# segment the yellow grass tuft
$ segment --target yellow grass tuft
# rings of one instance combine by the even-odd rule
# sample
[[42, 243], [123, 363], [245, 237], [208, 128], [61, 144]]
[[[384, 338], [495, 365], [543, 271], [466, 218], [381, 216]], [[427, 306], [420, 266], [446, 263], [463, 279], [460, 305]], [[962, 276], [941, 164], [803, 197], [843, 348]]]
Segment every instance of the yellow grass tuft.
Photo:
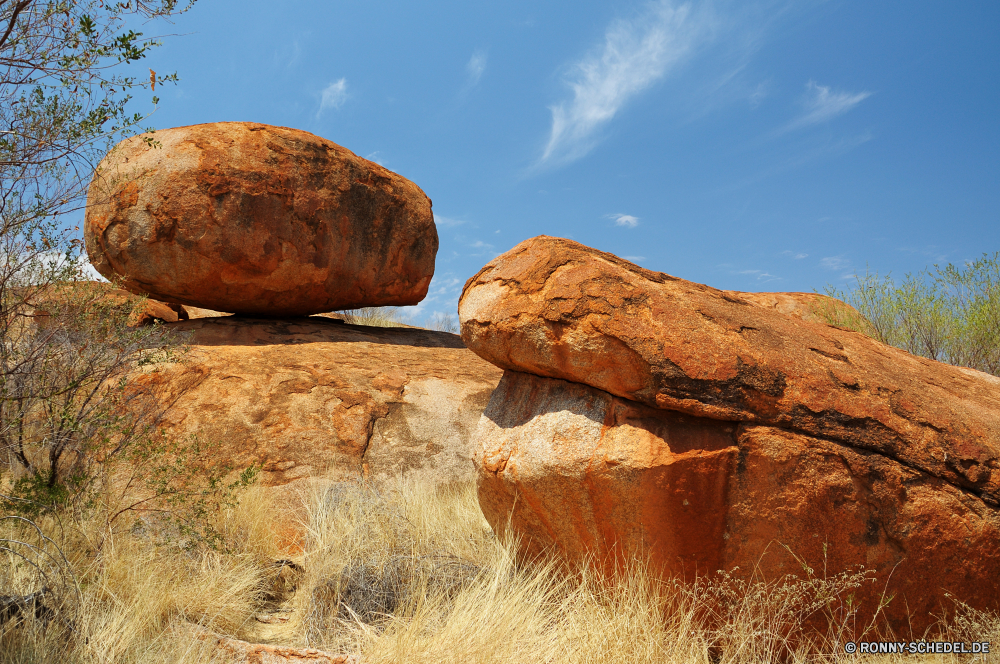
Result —
[[[629, 663], [662, 662], [718, 664], [788, 662], [914, 662], [922, 659], [911, 655], [857, 656], [844, 653], [842, 629], [851, 616], [834, 598], [843, 598], [865, 580], [861, 572], [822, 579], [806, 574], [777, 583], [748, 582], [721, 575], [690, 584], [660, 582], [638, 561], [614, 579], [603, 578], [585, 568], [569, 573], [553, 560], [518, 561], [511, 545], [496, 541], [480, 512], [473, 485], [437, 490], [406, 484], [380, 490], [360, 484], [343, 484], [312, 496], [305, 557], [307, 571], [297, 598], [299, 620], [295, 627], [310, 646], [344, 652], [362, 652], [367, 664], [451, 662], [544, 662], [554, 664], [609, 661]], [[956, 603], [957, 611], [933, 638], [969, 641], [999, 639], [999, 616], [972, 612]], [[924, 660], [944, 663], [960, 661], [960, 657], [938, 655]], [[826, 631], [803, 630], [803, 622], [810, 617]]]
[[[139, 529], [93, 537], [94, 523], [69, 524], [49, 517], [36, 522], [47, 539], [47, 550], [40, 551], [38, 531], [21, 520], [4, 520], [0, 537], [8, 541], [0, 561], [0, 593], [25, 594], [48, 586], [54, 592], [45, 602], [55, 615], [6, 620], [0, 626], [0, 664], [57, 663], [207, 662], [210, 655], [205, 642], [193, 640], [184, 626], [192, 622], [216, 631], [240, 635], [258, 609], [271, 577], [273, 537], [268, 537], [266, 494], [251, 488], [239, 506], [220, 512], [219, 527], [227, 547], [221, 549], [155, 543]], [[66, 572], [69, 579], [60, 579], [58, 571]]]
[[[95, 551], [82, 525], [71, 535], [55, 521], [39, 524], [53, 542], [34, 539], [24, 523], [0, 520], [0, 539], [34, 541], [38, 550], [60, 542], [74, 580], [63, 584], [55, 618], [8, 621], [0, 627], [0, 664], [69, 663], [186, 663], [220, 661], [211, 639], [198, 638], [191, 624], [238, 638], [362, 655], [366, 664], [545, 662], [551, 664], [593, 662], [715, 664], [801, 662], [872, 664], [969, 661], [956, 656], [847, 655], [836, 630], [807, 638], [799, 628], [805, 616], [823, 615], [829, 597], [849, 591], [858, 580], [849, 574], [829, 579], [801, 578], [766, 585], [719, 576], [691, 584], [658, 581], [639, 560], [612, 580], [583, 568], [570, 571], [552, 559], [520, 561], [510, 543], [498, 542], [479, 510], [475, 487], [471, 484], [435, 489], [405, 483], [379, 488], [360, 483], [318, 484], [305, 501], [305, 551], [291, 566], [274, 564], [286, 555], [275, 546], [273, 490], [252, 488], [244, 493], [239, 507], [219, 512], [216, 526], [226, 545], [223, 549], [157, 544], [141, 529], [112, 535]], [[937, 639], [993, 642], [1000, 651], [1000, 617], [970, 610], [956, 602], [956, 611], [942, 622]], [[41, 572], [12, 553], [18, 546], [10, 544], [0, 561], [2, 592], [37, 590]], [[281, 582], [295, 593], [277, 592], [277, 576], [295, 570]], [[288, 621], [263, 624], [254, 618], [276, 615]], [[995, 653], [975, 661], [997, 661]], [[833, 628], [843, 615], [831, 614]]]

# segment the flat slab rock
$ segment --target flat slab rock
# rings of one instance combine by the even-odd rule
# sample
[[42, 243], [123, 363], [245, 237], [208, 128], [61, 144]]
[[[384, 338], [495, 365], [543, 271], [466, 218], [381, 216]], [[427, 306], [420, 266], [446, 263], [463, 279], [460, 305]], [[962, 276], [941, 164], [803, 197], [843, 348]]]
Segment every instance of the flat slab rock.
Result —
[[182, 363], [162, 366], [143, 377], [157, 388], [165, 404], [170, 404], [163, 425], [171, 435], [185, 437], [194, 433], [209, 447], [211, 458], [230, 461], [239, 469], [253, 463], [263, 465], [262, 484], [274, 486], [305, 478], [357, 479], [363, 476], [376, 480], [403, 477], [433, 484], [472, 480], [471, 434], [502, 372], [466, 349], [457, 335], [412, 328], [381, 328], [349, 325], [329, 318], [315, 317], [281, 321], [218, 316], [185, 321], [167, 327], [185, 335], [191, 351]]
[[95, 269], [110, 280], [121, 279], [124, 288], [159, 300], [219, 311], [275, 316], [303, 315], [368, 306], [411, 305], [423, 300], [432, 277], [438, 241], [429, 199], [416, 184], [330, 141], [304, 131], [255, 123], [225, 122], [166, 129], [124, 140], [99, 165], [89, 190], [84, 232], [88, 255]]
[[615, 566], [622, 556], [650, 555], [663, 573], [687, 578], [737, 568], [773, 579], [803, 570], [793, 555], [831, 574], [867, 566], [878, 582], [860, 591], [870, 616], [884, 591], [895, 597], [883, 615], [897, 634], [916, 635], [954, 605], [948, 594], [979, 609], [1000, 609], [1000, 378], [927, 360], [816, 320], [805, 294], [745, 294], [715, 289], [643, 269], [617, 257], [563, 239], [540, 237], [528, 240], [490, 263], [467, 283], [459, 305], [463, 339], [478, 355], [507, 370], [475, 433], [480, 502], [491, 525], [502, 533], [509, 525], [528, 551], [553, 549], [572, 559], [586, 556]]

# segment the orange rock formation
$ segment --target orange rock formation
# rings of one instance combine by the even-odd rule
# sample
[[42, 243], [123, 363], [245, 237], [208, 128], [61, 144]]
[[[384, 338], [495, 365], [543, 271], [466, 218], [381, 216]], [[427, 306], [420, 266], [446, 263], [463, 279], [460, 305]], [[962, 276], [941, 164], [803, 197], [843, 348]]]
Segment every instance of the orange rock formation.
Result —
[[476, 433], [481, 505], [494, 528], [503, 532], [509, 522], [531, 552], [553, 547], [572, 559], [591, 553], [607, 563], [647, 553], [661, 572], [688, 578], [735, 567], [773, 579], [802, 571], [798, 558], [831, 574], [865, 565], [878, 579], [859, 593], [869, 616], [884, 592], [893, 598], [884, 615], [898, 634], [918, 634], [950, 605], [947, 592], [978, 608], [998, 608], [1000, 570], [1000, 378], [916, 357], [858, 334], [811, 320], [804, 294], [745, 294], [714, 289], [643, 269], [614, 256], [566, 240], [542, 237], [526, 241], [490, 263], [467, 283], [459, 305], [463, 337], [470, 349], [506, 370]]
[[100, 164], [89, 191], [85, 227], [86, 249], [95, 268], [109, 279], [121, 278], [124, 288], [161, 300], [220, 311], [275, 316], [303, 315], [364, 306], [413, 305], [425, 297], [432, 275], [438, 242], [429, 198], [413, 183], [329, 141], [303, 131], [254, 123], [224, 122], [163, 130], [122, 141]]

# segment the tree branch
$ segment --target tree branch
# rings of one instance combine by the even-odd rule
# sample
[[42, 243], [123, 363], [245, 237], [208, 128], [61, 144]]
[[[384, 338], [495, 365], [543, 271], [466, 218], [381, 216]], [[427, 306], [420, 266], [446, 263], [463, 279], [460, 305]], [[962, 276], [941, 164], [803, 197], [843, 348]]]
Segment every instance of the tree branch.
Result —
[[30, 5], [33, 0], [21, 0], [14, 5], [8, 27], [0, 40], [0, 49], [4, 45], [12, 32], [19, 14]]

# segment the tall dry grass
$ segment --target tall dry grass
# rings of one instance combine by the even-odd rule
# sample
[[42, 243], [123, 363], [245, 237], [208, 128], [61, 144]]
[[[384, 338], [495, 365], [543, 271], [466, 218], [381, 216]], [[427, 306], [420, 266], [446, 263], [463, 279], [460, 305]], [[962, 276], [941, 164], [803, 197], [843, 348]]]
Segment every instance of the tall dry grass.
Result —
[[[658, 582], [639, 561], [615, 579], [602, 578], [584, 568], [569, 574], [553, 560], [519, 561], [511, 545], [497, 542], [479, 510], [473, 485], [436, 490], [408, 484], [381, 491], [369, 486], [341, 484], [311, 496], [304, 577], [295, 600], [297, 617], [291, 626], [300, 642], [333, 651], [362, 653], [367, 664], [443, 662], [544, 662], [554, 664], [585, 662], [767, 663], [772, 662], [954, 662], [958, 656], [850, 655], [844, 652], [844, 623], [852, 618], [842, 599], [864, 579], [861, 573], [819, 578], [809, 574], [772, 583], [745, 581], [723, 576], [691, 584]], [[956, 613], [931, 637], [966, 641], [993, 640], [1000, 650], [1000, 618], [975, 612], [956, 604]], [[827, 628], [814, 631], [828, 617]]]
[[[210, 661], [209, 644], [192, 638], [187, 626], [193, 623], [214, 631], [242, 635], [261, 605], [274, 572], [273, 562], [278, 555], [266, 515], [272, 512], [265, 490], [253, 488], [245, 492], [239, 505], [219, 512], [216, 527], [223, 535], [224, 549], [154, 541], [145, 527], [117, 533], [97, 532], [103, 523], [66, 523], [47, 516], [35, 522], [47, 540], [43, 552], [36, 529], [18, 520], [0, 521], [0, 539], [5, 541], [0, 553], [0, 594], [23, 595], [47, 587], [51, 592], [45, 603], [52, 615], [15, 617], [0, 623], [0, 664], [71, 663], [189, 663]], [[47, 565], [51, 557], [57, 558], [59, 565]], [[61, 580], [54, 569], [70, 577]]]
[[[62, 540], [73, 577], [54, 618], [7, 621], [0, 629], [0, 664], [71, 663], [186, 663], [220, 661], [211, 641], [197, 638], [190, 624], [239, 638], [363, 655], [366, 664], [543, 662], [553, 664], [592, 662], [715, 664], [798, 662], [940, 662], [971, 661], [957, 656], [847, 655], [836, 629], [818, 633], [798, 630], [809, 616], [822, 618], [831, 597], [848, 592], [857, 580], [850, 575], [820, 579], [807, 575], [777, 583], [755, 583], [721, 576], [693, 584], [660, 582], [638, 561], [612, 580], [582, 568], [570, 572], [552, 559], [520, 560], [511, 544], [498, 542], [484, 519], [472, 484], [435, 489], [409, 484], [380, 489], [359, 483], [318, 485], [305, 499], [306, 547], [294, 562], [296, 590], [290, 597], [274, 593], [278, 560], [288, 555], [275, 548], [274, 507], [266, 489], [250, 488], [238, 507], [219, 513], [216, 525], [227, 545], [224, 551], [156, 544], [146, 528], [113, 535], [99, 551], [89, 548], [85, 528]], [[988, 640], [1000, 646], [1000, 618], [970, 610], [957, 606], [933, 637], [966, 642]], [[0, 562], [2, 593], [38, 589], [38, 571], [6, 552]], [[0, 521], [0, 538], [28, 540], [22, 525]], [[278, 612], [289, 622], [263, 626], [253, 618]], [[58, 523], [42, 523], [43, 534], [59, 535]], [[850, 616], [833, 615], [832, 626]], [[975, 661], [997, 661], [995, 653]]]

